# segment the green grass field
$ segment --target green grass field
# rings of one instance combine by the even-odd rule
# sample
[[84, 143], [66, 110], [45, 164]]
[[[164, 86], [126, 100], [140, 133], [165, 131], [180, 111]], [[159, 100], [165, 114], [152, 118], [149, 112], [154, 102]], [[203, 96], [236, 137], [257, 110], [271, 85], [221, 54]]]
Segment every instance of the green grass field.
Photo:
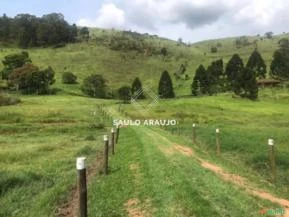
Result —
[[1, 122], [0, 129], [0, 143], [1, 147], [0, 156], [0, 163], [1, 167], [0, 176], [0, 207], [0, 217], [15, 216], [53, 216], [57, 204], [66, 198], [70, 190], [75, 184], [75, 158], [81, 155], [87, 155], [89, 162], [93, 160], [96, 152], [100, 149], [100, 137], [106, 129], [102, 129], [98, 130], [94, 128], [93, 110], [95, 111], [97, 103], [102, 103], [93, 99], [78, 97], [71, 97], [67, 96], [53, 96], [41, 97], [33, 96], [21, 97], [23, 101], [21, 105], [1, 107], [0, 118]]
[[[110, 173], [107, 177], [98, 173], [89, 180], [89, 216], [115, 217], [120, 216], [155, 216], [159, 217], [176, 216], [219, 217], [223, 216], [242, 217], [258, 216], [261, 209], [274, 209], [281, 205], [252, 195], [239, 186], [228, 182], [202, 166], [197, 157], [189, 156], [176, 150], [176, 145], [187, 147], [199, 157], [220, 166], [231, 173], [238, 174], [246, 178], [251, 185], [288, 200], [289, 190], [289, 157], [289, 112], [288, 108], [289, 98], [288, 88], [261, 89], [258, 101], [235, 98], [229, 93], [215, 96], [193, 97], [180, 97], [190, 94], [190, 86], [195, 70], [202, 63], [207, 66], [211, 61], [222, 57], [226, 63], [233, 53], [239, 53], [246, 61], [253, 50], [253, 45], [237, 49], [232, 38], [200, 42], [190, 46], [180, 45], [170, 40], [151, 38], [156, 47], [166, 46], [170, 52], [165, 62], [160, 55], [146, 56], [129, 51], [125, 60], [122, 52], [110, 50], [93, 42], [70, 44], [63, 48], [36, 48], [28, 50], [34, 64], [43, 67], [51, 66], [55, 69], [57, 82], [52, 86], [60, 90], [56, 95], [46, 96], [32, 96], [15, 95], [21, 98], [21, 104], [0, 107], [0, 217], [42, 217], [57, 216], [57, 210], [62, 204], [71, 199], [69, 195], [76, 184], [76, 174], [75, 163], [76, 157], [87, 156], [89, 166], [96, 160], [100, 160], [96, 156], [103, 151], [102, 136], [109, 131], [112, 126], [111, 120], [105, 119], [97, 108], [100, 104], [104, 105], [106, 111], [115, 119], [125, 118], [138, 119], [174, 119], [179, 120], [180, 136], [177, 127], [134, 127], [122, 128], [120, 141], [116, 148], [116, 155], [110, 158]], [[108, 81], [109, 87], [114, 90], [125, 84], [130, 85], [136, 75], [155, 92], [161, 72], [166, 69], [173, 74], [183, 62], [188, 62], [187, 72], [190, 76], [190, 80], [181, 82], [173, 81], [178, 98], [173, 100], [160, 100], [156, 106], [145, 112], [130, 104], [119, 105], [116, 100], [102, 100], [89, 98], [82, 95], [80, 87], [83, 78], [92, 73], [102, 74]], [[272, 185], [269, 170], [267, 141], [270, 137], [275, 140], [277, 153], [277, 183]], [[279, 39], [288, 35], [281, 35], [269, 40], [258, 40], [258, 47], [266, 62], [268, 68]], [[71, 71], [77, 75], [80, 83], [75, 85], [65, 85], [61, 83], [61, 74], [64, 70]], [[215, 154], [215, 128], [221, 128], [221, 157]], [[3, 48], [0, 52], [0, 60], [7, 54], [21, 51], [17, 48]], [[192, 123], [197, 123], [197, 144], [192, 144]], [[223, 45], [216, 54], [210, 54], [210, 48], [219, 42]], [[95, 34], [109, 34], [95, 29]], [[257, 37], [248, 37], [251, 42]], [[147, 105], [147, 100], [140, 103]]]

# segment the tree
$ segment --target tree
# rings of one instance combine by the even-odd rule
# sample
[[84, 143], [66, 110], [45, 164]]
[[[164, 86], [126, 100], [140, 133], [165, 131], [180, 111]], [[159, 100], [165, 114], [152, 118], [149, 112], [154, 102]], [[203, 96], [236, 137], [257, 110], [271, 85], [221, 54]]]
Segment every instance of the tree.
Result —
[[163, 61], [165, 58], [168, 54], [168, 52], [166, 48], [164, 47], [163, 47], [160, 52], [161, 52], [161, 53], [163, 56]]
[[281, 48], [285, 49], [289, 49], [289, 40], [287, 38], [283, 38], [281, 39], [280, 39], [278, 43], [280, 47]]
[[5, 56], [3, 61], [2, 62], [4, 66], [4, 69], [1, 71], [2, 79], [8, 80], [9, 76], [13, 70], [19, 67], [21, 67], [25, 64], [27, 63], [31, 63], [31, 58], [30, 60], [28, 52], [22, 51], [24, 52], [22, 52], [18, 54], [12, 54]]
[[139, 78], [137, 77], [136, 77], [132, 84], [131, 93], [133, 97], [139, 99], [143, 99], [145, 98], [142, 87], [142, 84]]
[[76, 84], [77, 82], [77, 76], [75, 75], [71, 72], [64, 72], [62, 75], [62, 82], [65, 84]]
[[175, 93], [174, 92], [171, 78], [168, 72], [165, 70], [162, 74], [160, 80], [159, 79], [158, 93], [161, 99], [162, 98], [173, 98], [175, 97]]
[[211, 53], [217, 53], [218, 49], [217, 47], [213, 46], [211, 48]]
[[248, 63], [247, 61], [246, 67], [251, 69], [256, 72], [256, 76], [259, 78], [265, 78], [266, 76], [266, 65], [260, 53], [255, 49], [249, 58]]
[[197, 69], [192, 83], [192, 95], [196, 96], [201, 94], [202, 90], [201, 92], [201, 86], [203, 86], [204, 85], [203, 80], [204, 75], [205, 77], [206, 71], [205, 67], [201, 64]]
[[225, 73], [227, 77], [227, 82], [228, 88], [229, 90], [233, 90], [235, 93], [235, 94], [239, 95], [241, 90], [241, 86], [240, 82], [244, 65], [242, 60], [238, 54], [234, 54], [227, 64], [226, 66]]
[[271, 63], [270, 69], [270, 73], [273, 78], [280, 79], [284, 80], [289, 79], [289, 49], [285, 47], [280, 47], [279, 49], [275, 51], [273, 55], [273, 59]]
[[274, 33], [270, 31], [271, 32], [267, 32], [266, 31], [265, 36], [267, 39], [272, 39], [273, 37], [273, 35]]
[[46, 68], [48, 69], [41, 70], [40, 71], [38, 67], [29, 63], [24, 65], [13, 70], [9, 77], [9, 84], [13, 87], [25, 94], [30, 94], [34, 93], [39, 94], [48, 94], [49, 92], [50, 85], [51, 85], [55, 82], [54, 75], [55, 73], [51, 67]]
[[214, 77], [212, 67], [209, 67], [207, 71], [203, 65], [200, 65], [197, 69], [193, 80], [191, 88], [192, 88], [192, 95], [196, 96], [202, 94], [207, 94], [211, 95], [216, 92], [216, 88], [215, 90], [213, 85], [215, 79]]
[[181, 38], [182, 37], [178, 38], [177, 42], [178, 40], [178, 45], [184, 44], [183, 43], [183, 39]]
[[131, 98], [131, 88], [128, 86], [122, 86], [122, 87], [118, 89], [118, 95], [120, 100], [123, 100], [124, 103], [128, 103]]
[[223, 91], [225, 90], [225, 79], [223, 67], [223, 60], [221, 59], [214, 61], [211, 64], [208, 68], [206, 74], [207, 74], [207, 78], [205, 79], [209, 80], [206, 82], [209, 83], [209, 88], [207, 92], [210, 94], [211, 94]]
[[82, 27], [84, 28], [81, 28], [79, 32], [80, 34], [80, 38], [83, 40], [88, 41], [90, 36], [89, 29], [86, 27]]
[[69, 42], [75, 42], [77, 39], [77, 34], [78, 30], [76, 24], [74, 24], [70, 27], [69, 34]]
[[0, 19], [0, 40], [7, 41], [9, 39], [10, 33], [10, 21], [8, 17], [7, 18], [6, 14], [3, 14], [2, 18], [1, 16]]
[[243, 97], [244, 97], [248, 98], [252, 100], [256, 100], [258, 97], [258, 87], [256, 79], [256, 72], [250, 68], [245, 67], [243, 70], [242, 75], [241, 87], [241, 91], [240, 95]]
[[69, 42], [75, 42], [78, 30], [76, 24], [70, 25], [65, 21], [63, 14], [57, 13], [52, 13], [43, 16], [40, 18], [33, 15], [27, 14], [19, 14], [12, 18], [8, 18], [4, 13], [3, 17], [0, 17], [0, 40], [15, 42], [17, 42], [19, 47], [25, 48], [35, 46], [39, 46], [54, 45], [61, 44]]
[[249, 41], [248, 37], [244, 36], [240, 36], [242, 37], [236, 38], [235, 43], [238, 48], [241, 47], [248, 46], [250, 44]]
[[17, 37], [19, 47], [24, 48], [26, 48], [30, 46], [34, 46], [37, 45], [37, 32], [38, 20], [36, 17], [36, 16], [28, 14], [19, 14], [15, 17], [15, 21], [17, 28], [18, 26], [18, 33]]
[[103, 76], [98, 74], [94, 74], [85, 78], [82, 85], [81, 89], [83, 92], [84, 93], [92, 97], [97, 98], [105, 98], [107, 97], [106, 92], [106, 88], [107, 88], [106, 84], [106, 80], [102, 77]]

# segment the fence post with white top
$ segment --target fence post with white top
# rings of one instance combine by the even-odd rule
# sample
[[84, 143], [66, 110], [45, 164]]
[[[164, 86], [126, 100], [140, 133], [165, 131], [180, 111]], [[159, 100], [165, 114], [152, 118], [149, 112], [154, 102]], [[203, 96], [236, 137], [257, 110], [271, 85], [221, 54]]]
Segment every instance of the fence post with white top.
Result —
[[193, 144], [196, 144], [196, 128], [195, 130], [196, 126], [195, 122], [192, 126], [192, 134], [193, 140]]
[[76, 168], [78, 172], [78, 185], [77, 183], [78, 188], [79, 200], [79, 216], [82, 217], [87, 217], [87, 191], [86, 172], [86, 167], [85, 162], [86, 158], [84, 157], [78, 157], [76, 161]]
[[108, 136], [106, 135], [104, 135], [103, 139], [104, 137], [104, 165], [102, 166], [104, 166], [103, 170], [105, 171], [103, 171], [106, 176], [108, 173], [108, 158], [109, 150], [108, 141], [109, 143], [108, 138]]
[[221, 151], [220, 150], [220, 144], [221, 146], [220, 141], [220, 130], [218, 127], [216, 130], [216, 151], [217, 155], [220, 155]]
[[272, 178], [273, 183], [276, 183], [276, 164], [275, 153], [275, 149], [274, 140], [272, 139], [268, 139], [269, 153], [269, 158], [271, 170]]

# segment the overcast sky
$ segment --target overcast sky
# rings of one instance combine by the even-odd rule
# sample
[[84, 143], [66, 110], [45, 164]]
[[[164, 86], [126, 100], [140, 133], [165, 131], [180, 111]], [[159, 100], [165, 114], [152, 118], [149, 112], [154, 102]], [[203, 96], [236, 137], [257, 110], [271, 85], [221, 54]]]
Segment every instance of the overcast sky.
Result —
[[9, 17], [21, 13], [27, 13], [34, 14], [38, 16], [53, 12], [61, 12], [69, 22], [83, 26], [107, 28], [123, 29], [159, 35], [163, 37], [174, 39], [182, 38], [186, 42], [194, 42], [209, 39], [219, 38], [231, 36], [263, 34], [268, 31], [272, 31], [275, 33], [289, 32], [289, 0], [48, 0], [2, 0], [0, 8], [0, 14], [6, 13]]

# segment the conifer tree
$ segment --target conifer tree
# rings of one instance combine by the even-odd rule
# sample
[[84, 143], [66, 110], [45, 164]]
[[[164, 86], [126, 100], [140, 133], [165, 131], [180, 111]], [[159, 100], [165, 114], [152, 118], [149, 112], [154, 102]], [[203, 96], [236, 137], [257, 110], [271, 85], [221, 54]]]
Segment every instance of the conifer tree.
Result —
[[256, 76], [259, 78], [265, 78], [266, 76], [266, 65], [260, 53], [255, 49], [249, 58], [249, 59], [247, 63], [246, 67], [251, 69], [256, 72]]
[[175, 97], [175, 93], [174, 93], [172, 81], [170, 76], [168, 72], [165, 70], [162, 74], [160, 79], [158, 89], [158, 93], [161, 99], [162, 98], [173, 98]]
[[137, 77], [136, 77], [133, 82], [132, 85], [131, 92], [133, 97], [137, 98], [138, 99], [143, 99], [145, 98], [142, 87], [142, 84], [139, 78]]
[[251, 69], [246, 67], [246, 68], [243, 69], [241, 87], [242, 85], [242, 92], [241, 96], [244, 97], [248, 98], [252, 100], [254, 100], [258, 98], [258, 86], [256, 80], [256, 72]]
[[206, 92], [206, 88], [205, 86], [207, 82], [206, 79], [206, 71], [205, 67], [201, 64], [197, 69], [192, 83], [192, 95], [196, 96], [202, 94]]
[[225, 73], [227, 77], [227, 85], [229, 90], [233, 90], [235, 93], [235, 94], [239, 95], [241, 91], [241, 86], [242, 74], [244, 67], [243, 61], [242, 60], [238, 54], [234, 54], [226, 66], [226, 68]]
[[279, 49], [275, 51], [273, 55], [273, 59], [271, 63], [270, 69], [270, 73], [273, 78], [285, 80], [289, 79], [289, 43], [283, 42], [282, 42]]

